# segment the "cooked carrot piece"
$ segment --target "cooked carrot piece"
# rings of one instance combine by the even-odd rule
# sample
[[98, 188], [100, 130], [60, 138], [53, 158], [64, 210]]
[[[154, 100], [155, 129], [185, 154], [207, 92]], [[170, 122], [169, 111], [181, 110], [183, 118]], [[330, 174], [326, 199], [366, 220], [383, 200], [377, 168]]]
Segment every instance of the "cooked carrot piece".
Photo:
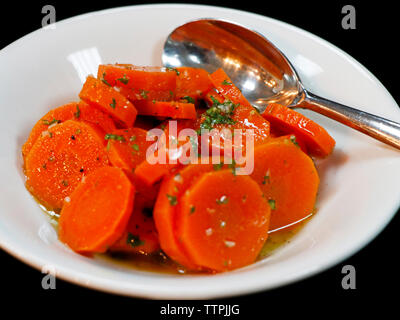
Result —
[[77, 120], [86, 121], [94, 124], [106, 132], [109, 132], [115, 129], [114, 123], [110, 117], [104, 113], [82, 101], [78, 102], [72, 102], [51, 110], [38, 121], [33, 128], [27, 140], [22, 148], [22, 153], [24, 157], [26, 157], [38, 137], [51, 126], [68, 120]]
[[204, 99], [208, 106], [210, 107], [216, 102], [220, 103], [221, 104], [225, 101], [224, 97], [216, 91], [217, 90], [213, 87], [205, 94]]
[[213, 86], [209, 78], [209, 73], [205, 70], [200, 68], [182, 67], [177, 68], [178, 73], [177, 78], [175, 98], [178, 100], [185, 100], [188, 102], [196, 102], [206, 94]]
[[271, 218], [270, 229], [275, 230], [295, 223], [313, 213], [319, 182], [318, 174], [311, 158], [307, 155], [289, 139], [284, 139], [278, 138], [268, 143], [255, 147], [254, 152], [254, 170], [251, 176], [260, 186], [271, 207]]
[[160, 67], [140, 67], [128, 64], [109, 64], [105, 65], [99, 65], [97, 78], [113, 87], [117, 87], [123, 95], [132, 101], [141, 100], [151, 100], [168, 101], [173, 100], [176, 87], [176, 81], [177, 73], [173, 70]]
[[225, 271], [245, 266], [255, 261], [268, 236], [270, 208], [258, 184], [248, 176], [234, 176], [230, 170], [222, 170], [207, 173], [201, 176], [182, 196], [177, 210], [176, 235], [188, 256], [195, 264], [204, 268], [219, 271]]
[[163, 251], [172, 259], [189, 269], [200, 269], [187, 257], [187, 253], [182, 249], [180, 241], [176, 237], [176, 209], [180, 197], [191, 184], [202, 174], [213, 170], [213, 164], [193, 164], [185, 167], [177, 173], [171, 174], [165, 177], [162, 182], [154, 208], [153, 215], [156, 227], [159, 237], [160, 245]]
[[[135, 173], [136, 177], [146, 185], [150, 186], [159, 181], [166, 175], [172, 171], [178, 169], [183, 163], [183, 157], [190, 161], [192, 157], [197, 158], [199, 152], [197, 149], [198, 144], [197, 135], [193, 138], [186, 136], [180, 138], [179, 136], [182, 131], [186, 129], [193, 129], [193, 133], [197, 122], [197, 120], [171, 120], [163, 124], [164, 126], [165, 140], [159, 139], [157, 149], [154, 155], [156, 158], [159, 152], [165, 152], [165, 162], [152, 164], [151, 159], [147, 159], [137, 166]], [[170, 123], [176, 124], [176, 132], [171, 132]], [[171, 154], [171, 158], [177, 160], [173, 162], [170, 160], [170, 155]]]
[[192, 103], [188, 103], [172, 101], [158, 101], [140, 100], [135, 102], [135, 107], [137, 108], [139, 115], [148, 115], [158, 117], [166, 117], [176, 119], [196, 119], [197, 113], [196, 115], [195, 105]]
[[109, 251], [116, 252], [122, 252], [133, 253], [150, 254], [155, 252], [160, 249], [157, 232], [155, 228], [154, 222], [152, 217], [148, 215], [148, 211], [140, 208], [136, 208], [136, 199], [135, 201], [135, 208], [129, 220], [128, 225], [122, 237], [110, 247]]
[[229, 76], [225, 73], [223, 69], [219, 68], [214, 73], [210, 74], [210, 78], [214, 86], [222, 96], [236, 104], [239, 104], [248, 107], [252, 107], [252, 106], [237, 87], [233, 83]]
[[308, 152], [313, 156], [322, 157], [326, 157], [332, 152], [335, 145], [335, 141], [324, 128], [293, 109], [277, 104], [269, 104], [263, 114], [263, 117], [269, 121], [273, 127], [275, 127], [282, 132], [286, 134], [290, 134], [293, 133], [306, 144]]
[[59, 210], [63, 205], [64, 199], [68, 197], [82, 179], [85, 176], [97, 168], [109, 165], [104, 143], [104, 134], [97, 129], [94, 125], [88, 123], [72, 120], [68, 120], [50, 128], [41, 135], [36, 141], [25, 160], [25, 167], [27, 179], [27, 187], [38, 200], [49, 209]]
[[81, 99], [113, 117], [121, 127], [131, 127], [135, 121], [137, 113], [137, 111], [133, 104], [124, 96], [111, 87], [106, 85], [102, 81], [90, 76], [87, 78], [79, 95]]
[[117, 129], [105, 135], [105, 139], [108, 141], [107, 148], [108, 157], [112, 165], [120, 168], [132, 173], [138, 164], [139, 164], [146, 159], [146, 150], [154, 143], [151, 141], [146, 141], [147, 131], [139, 128], [129, 128], [127, 129]]
[[103, 167], [88, 175], [85, 180], [79, 184], [70, 196], [70, 201], [66, 202], [60, 214], [59, 225], [59, 236], [61, 241], [65, 243], [73, 250], [82, 253], [100, 253], [104, 252], [122, 236], [126, 228], [133, 209], [134, 197], [134, 187], [121, 169], [113, 167]]
[[283, 141], [286, 143], [290, 141], [292, 143], [296, 146], [300, 148], [301, 150], [307, 154], [307, 148], [304, 142], [300, 139], [294, 134], [291, 134], [287, 135], [283, 135], [275, 137], [270, 137], [274, 140], [272, 141]]

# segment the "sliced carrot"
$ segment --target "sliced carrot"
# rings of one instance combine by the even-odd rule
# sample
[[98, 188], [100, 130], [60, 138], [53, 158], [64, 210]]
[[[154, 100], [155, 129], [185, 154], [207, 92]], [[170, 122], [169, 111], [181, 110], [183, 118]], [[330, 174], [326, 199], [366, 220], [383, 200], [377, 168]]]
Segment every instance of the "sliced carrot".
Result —
[[199, 266], [216, 271], [225, 271], [245, 266], [255, 261], [268, 236], [270, 208], [258, 184], [248, 176], [234, 176], [230, 170], [222, 170], [207, 173], [201, 176], [181, 197], [177, 214], [176, 230], [177, 236], [189, 259]]
[[64, 199], [68, 197], [82, 179], [84, 177], [97, 168], [109, 165], [107, 154], [105, 149], [104, 138], [104, 134], [97, 129], [94, 125], [84, 122], [72, 120], [67, 121], [50, 128], [41, 135], [36, 141], [25, 160], [25, 167], [27, 179], [27, 187], [31, 192], [43, 204], [49, 209], [60, 209], [63, 205]]
[[293, 109], [277, 104], [269, 104], [263, 114], [263, 117], [269, 121], [273, 127], [275, 127], [282, 132], [286, 134], [290, 134], [293, 133], [306, 144], [308, 152], [313, 156], [322, 157], [326, 157], [332, 152], [335, 145], [335, 141], [324, 128]]
[[173, 100], [176, 87], [176, 80], [177, 74], [175, 70], [158, 67], [140, 67], [128, 64], [118, 64], [114, 65], [109, 64], [105, 65], [99, 65], [97, 78], [113, 87], [117, 87], [123, 95], [132, 101], [141, 100], [151, 100], [168, 101]]
[[105, 138], [108, 142], [107, 147], [107, 151], [110, 162], [112, 165], [120, 168], [132, 173], [138, 164], [139, 164], [146, 159], [146, 152], [153, 143], [152, 141], [147, 141], [147, 131], [139, 128], [130, 128], [126, 129], [117, 129], [106, 134]]
[[190, 259], [187, 257], [187, 253], [182, 249], [180, 241], [175, 237], [176, 229], [176, 210], [179, 198], [192, 183], [202, 174], [213, 170], [213, 164], [193, 164], [185, 167], [177, 173], [173, 174], [170, 174], [163, 179], [155, 205], [153, 215], [155, 223], [159, 236], [160, 245], [164, 252], [172, 259], [189, 269], [199, 269], [199, 267], [192, 263]]
[[[159, 152], [165, 153], [165, 162], [161, 163], [160, 162], [154, 163], [155, 162], [152, 158], [147, 159], [137, 166], [135, 173], [136, 177], [146, 185], [150, 186], [159, 181], [166, 175], [172, 171], [177, 169], [183, 165], [184, 159], [189, 161], [193, 157], [197, 158], [198, 154], [198, 144], [197, 135], [191, 139], [192, 138], [185, 135], [183, 140], [179, 137], [182, 131], [186, 129], [194, 129], [198, 120], [171, 120], [163, 124], [165, 134], [163, 139], [159, 139], [157, 149], [154, 155], [154, 159], [159, 156]], [[176, 125], [176, 132], [172, 132], [172, 125]], [[174, 161], [169, 160], [174, 158]]]
[[283, 141], [286, 143], [290, 142], [289, 141], [299, 148], [304, 152], [307, 154], [307, 148], [304, 142], [300, 139], [294, 134], [290, 134], [288, 135], [283, 135], [275, 137], [270, 137], [274, 140], [272, 141]]
[[307, 217], [313, 213], [319, 184], [319, 177], [313, 162], [311, 158], [307, 155], [289, 139], [285, 139], [277, 138], [263, 145], [256, 146], [254, 150], [254, 170], [251, 176], [260, 186], [266, 198], [271, 206], [271, 218], [270, 229], [273, 230], [285, 227], [295, 223]]
[[[148, 215], [148, 211], [137, 207], [133, 212], [129, 220], [126, 230], [121, 238], [111, 246], [109, 250], [113, 252], [122, 252], [133, 253], [150, 254], [160, 250], [157, 232], [152, 217]], [[136, 206], [136, 200], [135, 202], [135, 208]]]
[[114, 123], [110, 117], [104, 113], [82, 101], [78, 102], [72, 102], [51, 110], [38, 121], [32, 129], [30, 134], [22, 149], [23, 156], [26, 157], [38, 137], [51, 126], [68, 120], [78, 120], [90, 122], [98, 126], [107, 133], [115, 129]]
[[231, 101], [236, 104], [240, 104], [247, 107], [252, 107], [252, 106], [237, 87], [233, 83], [229, 76], [225, 73], [223, 69], [219, 68], [214, 73], [210, 74], [211, 81], [220, 94]]
[[175, 98], [178, 100], [185, 100], [188, 102], [196, 102], [206, 94], [213, 86], [209, 78], [209, 74], [206, 70], [199, 68], [181, 67], [176, 69], [178, 74], [177, 78]]
[[59, 236], [61, 241], [65, 243], [73, 250], [82, 253], [99, 253], [104, 252], [123, 235], [132, 212], [134, 200], [134, 187], [122, 170], [114, 167], [105, 167], [99, 169], [87, 176], [84, 182], [81, 182], [70, 196], [70, 201], [65, 204], [61, 212], [59, 222]]
[[137, 109], [140, 115], [148, 115], [158, 117], [166, 117], [176, 119], [196, 119], [197, 113], [196, 115], [195, 105], [192, 103], [188, 103], [172, 101], [157, 101], [142, 100], [134, 102]]
[[91, 76], [88, 76], [79, 95], [81, 99], [113, 117], [122, 127], [131, 127], [135, 121], [137, 113], [137, 111], [133, 104], [123, 95], [101, 81]]
[[208, 106], [210, 107], [216, 102], [220, 103], [221, 104], [225, 101], [224, 97], [216, 91], [216, 90], [214, 87], [211, 89], [205, 94], [204, 99]]

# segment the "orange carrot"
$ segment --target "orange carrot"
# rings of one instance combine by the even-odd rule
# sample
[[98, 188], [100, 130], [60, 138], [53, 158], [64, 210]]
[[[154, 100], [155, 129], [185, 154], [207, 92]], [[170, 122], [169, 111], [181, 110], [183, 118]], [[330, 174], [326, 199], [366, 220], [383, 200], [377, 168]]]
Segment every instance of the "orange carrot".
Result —
[[173, 100], [176, 87], [176, 80], [177, 74], [175, 70], [158, 67], [140, 67], [128, 64], [118, 64], [114, 65], [109, 64], [105, 65], [99, 65], [97, 78], [113, 87], [117, 87], [123, 95], [132, 101], [141, 100], [151, 100], [168, 101]]
[[240, 104], [247, 107], [252, 107], [252, 106], [237, 87], [233, 83], [227, 74], [220, 68], [215, 71], [214, 73], [210, 74], [210, 79], [214, 86], [222, 96], [236, 104]]
[[290, 141], [292, 143], [296, 146], [300, 148], [301, 150], [307, 154], [307, 148], [304, 142], [300, 139], [294, 134], [291, 134], [287, 135], [282, 135], [274, 138], [270, 137], [274, 140], [272, 141], [283, 141], [286, 143]]
[[189, 269], [199, 269], [199, 267], [192, 263], [183, 249], [179, 240], [175, 237], [176, 221], [176, 208], [180, 197], [191, 184], [202, 174], [213, 170], [213, 164], [193, 164], [185, 167], [177, 173], [170, 174], [163, 179], [157, 199], [153, 211], [153, 215], [155, 223], [159, 236], [160, 245], [164, 252], [172, 259]]
[[188, 102], [196, 102], [201, 98], [212, 88], [212, 84], [209, 78], [209, 74], [206, 70], [199, 68], [181, 67], [176, 69], [178, 74], [177, 78], [175, 98], [178, 100], [185, 100]]
[[135, 101], [135, 105], [140, 115], [148, 115], [158, 117], [166, 117], [176, 119], [196, 119], [196, 112], [195, 107], [193, 103], [188, 103], [172, 101], [160, 101], [138, 100], [140, 101]]
[[135, 209], [132, 214], [128, 223], [126, 230], [121, 238], [111, 246], [109, 250], [113, 252], [122, 252], [133, 253], [150, 254], [155, 252], [160, 249], [157, 232], [152, 217], [147, 214], [148, 211], [136, 207], [136, 200], [135, 202]]
[[61, 241], [65, 243], [73, 250], [82, 253], [100, 253], [104, 252], [119, 239], [121, 238], [126, 228], [133, 209], [134, 197], [134, 187], [122, 170], [114, 167], [104, 167], [99, 169], [87, 176], [84, 182], [81, 182], [70, 196], [70, 201], [65, 203], [60, 215], [59, 224], [59, 236]]
[[24, 157], [26, 157], [38, 137], [51, 126], [68, 120], [77, 120], [86, 121], [95, 124], [104, 131], [109, 132], [115, 129], [115, 126], [112, 120], [109, 116], [84, 102], [80, 101], [81, 102], [72, 102], [51, 110], [38, 121], [33, 128], [27, 140], [22, 148], [22, 153]]
[[276, 104], [269, 104], [263, 114], [263, 117], [269, 121], [273, 127], [275, 127], [282, 132], [286, 134], [294, 134], [306, 144], [308, 152], [313, 156], [320, 157], [326, 157], [332, 152], [335, 145], [335, 141], [324, 128], [319, 125], [298, 112], [294, 110], [284, 106]]
[[139, 164], [146, 159], [146, 150], [154, 143], [151, 141], [146, 141], [147, 131], [139, 128], [129, 128], [127, 129], [117, 129], [106, 134], [104, 138], [108, 141], [107, 148], [108, 156], [111, 164], [125, 170], [130, 173], [132, 173], [138, 164]]
[[245, 266], [255, 261], [268, 236], [270, 208], [257, 183], [248, 176], [234, 176], [230, 170], [221, 170], [204, 174], [188, 189], [178, 201], [176, 236], [187, 253], [189, 259], [199, 266], [216, 271], [225, 271]]
[[113, 117], [122, 127], [131, 127], [135, 121], [137, 113], [137, 111], [133, 104], [123, 95], [101, 81], [91, 76], [88, 76], [79, 95], [81, 99]]
[[224, 101], [225, 100], [223, 96], [217, 92], [215, 88], [214, 87], [211, 89], [205, 94], [204, 99], [208, 106], [211, 107], [217, 100], [217, 102], [222, 104]]
[[285, 139], [277, 138], [265, 144], [255, 147], [254, 152], [254, 170], [251, 176], [260, 186], [266, 198], [271, 206], [271, 218], [270, 229], [275, 230], [295, 223], [313, 213], [319, 182], [319, 178], [312, 159], [303, 152], [289, 139]]
[[63, 205], [64, 199], [68, 197], [82, 179], [91, 172], [100, 167], [106, 166], [109, 164], [105, 147], [104, 138], [104, 134], [97, 129], [94, 125], [80, 121], [68, 120], [51, 128], [41, 134], [37, 139], [31, 150], [25, 160], [25, 167], [27, 179], [27, 187], [38, 200], [49, 209], [59, 210]]

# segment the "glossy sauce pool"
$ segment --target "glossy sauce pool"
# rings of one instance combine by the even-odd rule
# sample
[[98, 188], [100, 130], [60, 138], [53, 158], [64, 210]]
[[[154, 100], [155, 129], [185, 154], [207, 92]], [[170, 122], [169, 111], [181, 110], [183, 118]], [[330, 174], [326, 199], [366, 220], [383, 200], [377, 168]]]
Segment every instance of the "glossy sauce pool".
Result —
[[[124, 268], [148, 272], [175, 274], [198, 274], [203, 272], [195, 272], [187, 270], [170, 259], [162, 252], [149, 255], [141, 254], [116, 253], [95, 254], [94, 258], [99, 260], [108, 264], [113, 264], [119, 267]], [[315, 214], [313, 214], [304, 219], [288, 227], [275, 231], [269, 233], [268, 239], [261, 250], [256, 262], [268, 257], [276, 250], [291, 241], [291, 240]], [[55, 212], [46, 210], [41, 204], [40, 206], [42, 209], [50, 219], [51, 224], [58, 232], [58, 219], [59, 215]]]

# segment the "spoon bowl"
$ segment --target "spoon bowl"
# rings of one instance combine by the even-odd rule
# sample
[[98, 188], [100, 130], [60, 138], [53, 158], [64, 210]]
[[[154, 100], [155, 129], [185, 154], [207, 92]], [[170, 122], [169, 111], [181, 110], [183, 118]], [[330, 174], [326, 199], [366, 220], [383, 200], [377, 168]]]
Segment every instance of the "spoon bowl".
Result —
[[234, 23], [226, 21], [213, 19], [200, 19], [183, 24], [170, 33], [165, 42], [162, 57], [163, 64], [167, 67], [175, 68], [184, 66], [202, 68], [212, 73], [219, 68], [223, 68], [235, 84], [249, 101], [261, 114], [269, 103], [278, 103], [290, 107], [304, 108], [317, 112], [342, 123], [385, 143], [400, 149], [400, 124], [315, 95], [304, 88], [295, 69], [283, 53], [261, 34]]

